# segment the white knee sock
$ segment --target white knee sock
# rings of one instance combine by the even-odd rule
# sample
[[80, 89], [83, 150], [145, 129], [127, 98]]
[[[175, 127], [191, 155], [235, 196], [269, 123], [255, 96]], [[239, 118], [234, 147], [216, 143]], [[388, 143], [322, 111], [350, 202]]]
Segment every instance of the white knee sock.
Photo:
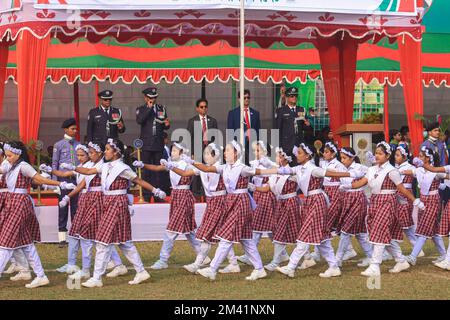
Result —
[[253, 240], [241, 240], [244, 250], [245, 253], [256, 270], [261, 270], [263, 267], [262, 261], [258, 250], [256, 242], [252, 239]]
[[114, 245], [105, 245], [98, 243], [96, 245], [96, 253], [94, 271], [93, 278], [97, 280], [101, 280], [102, 275], [106, 272], [106, 268], [108, 263], [111, 258], [111, 254], [112, 250], [114, 247]]
[[127, 259], [133, 266], [137, 273], [143, 272], [145, 269], [143, 263], [135, 245], [134, 245], [131, 241], [124, 244], [120, 244], [119, 247], [124, 255]]
[[317, 246], [320, 251], [321, 254], [327, 262], [330, 268], [336, 268], [338, 267], [337, 262], [332, 245], [330, 240], [327, 240], [322, 242], [319, 246]]
[[272, 263], [276, 265], [279, 265], [281, 260], [281, 257], [286, 250], [286, 245], [284, 244], [274, 242], [274, 251], [273, 258], [271, 262]]
[[195, 261], [194, 263], [198, 266], [200, 266], [202, 264], [204, 260], [207, 256], [211, 248], [211, 244], [210, 243], [206, 241], [202, 241], [200, 244], [200, 250], [196, 257]]
[[364, 252], [367, 258], [369, 258], [372, 256], [373, 246], [369, 243], [367, 234], [365, 233], [363, 234], [358, 234], [357, 233], [356, 238]]
[[415, 230], [416, 230], [415, 226], [413, 226], [411, 227], [403, 230], [412, 246], [414, 246], [417, 240], [417, 235], [416, 237]]
[[113, 245], [111, 249], [111, 252], [110, 261], [111, 259], [116, 267], [122, 265], [123, 263], [120, 257], [120, 256], [117, 251], [116, 247]]
[[94, 242], [91, 240], [80, 239], [80, 243], [82, 254], [82, 269], [85, 273], [90, 271], [92, 256], [92, 251], [94, 246]]
[[259, 232], [253, 232], [253, 237], [252, 237], [255, 242], [256, 246], [258, 246], [261, 240], [263, 233]]
[[200, 250], [201, 243], [200, 241], [196, 239], [195, 234], [196, 233], [192, 232], [188, 234], [185, 234], [186, 239], [187, 239], [191, 246], [194, 250], [197, 255], [199, 253], [201, 249]]
[[39, 256], [37, 251], [35, 245], [30, 245], [21, 249], [23, 250], [23, 251], [29, 263], [35, 274], [39, 277], [44, 277], [45, 273]]
[[16, 249], [15, 251], [14, 249], [13, 255], [11, 261], [14, 257], [15, 264], [23, 271], [29, 271], [29, 265], [26, 257], [22, 249]]
[[410, 255], [414, 258], [417, 258], [425, 243], [427, 239], [426, 237], [421, 236], [417, 236], [416, 242]]
[[233, 245], [233, 243], [228, 241], [222, 240], [219, 243], [215, 253], [215, 255], [213, 259], [210, 264], [210, 267], [213, 272], [217, 272], [221, 264], [226, 258], [229, 252]]
[[6, 249], [0, 248], [0, 277], [3, 272], [8, 262], [12, 258], [14, 250], [10, 249]]
[[160, 260], [167, 263], [169, 259], [172, 249], [173, 251], [174, 242], [178, 236], [178, 234], [176, 233], [166, 231], [164, 235], [164, 237], [162, 247], [160, 253]]
[[80, 249], [80, 240], [70, 236], [67, 238], [68, 242], [68, 265], [73, 266], [75, 266], [79, 249]]
[[229, 262], [229, 264], [235, 265], [239, 265], [238, 264], [237, 256], [236, 256], [234, 251], [233, 246], [232, 246], [228, 253], [227, 257]]
[[341, 232], [340, 237], [340, 239], [336, 253], [336, 258], [338, 261], [342, 261], [345, 253], [348, 249], [348, 247], [351, 242], [351, 235], [347, 234], [348, 233]]
[[385, 249], [385, 245], [381, 244], [376, 244], [373, 246], [373, 250], [371, 260], [371, 264], [375, 264], [380, 265], [382, 262], [383, 257], [383, 253]]
[[435, 244], [436, 247], [438, 251], [440, 256], [445, 256], [446, 254], [445, 245], [443, 240], [441, 236], [436, 236], [438, 235], [434, 236], [433, 235], [432, 239]]
[[450, 242], [446, 253], [446, 259], [450, 264]]
[[309, 245], [304, 243], [298, 242], [295, 248], [291, 254], [290, 257], [290, 262], [289, 260], [288, 268], [294, 270], [296, 269], [301, 258], [307, 253], [309, 249]]
[[405, 260], [405, 257], [403, 256], [401, 248], [399, 242], [395, 240], [391, 240], [391, 244], [390, 246], [386, 246], [386, 250], [392, 255], [397, 263], [406, 261]]

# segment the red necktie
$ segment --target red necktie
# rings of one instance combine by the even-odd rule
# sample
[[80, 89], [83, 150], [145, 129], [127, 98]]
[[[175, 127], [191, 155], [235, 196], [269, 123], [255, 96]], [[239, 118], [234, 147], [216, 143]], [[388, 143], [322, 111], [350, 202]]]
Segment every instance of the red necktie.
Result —
[[249, 140], [250, 140], [250, 128], [251, 130], [249, 116], [248, 112], [248, 108], [246, 109], [244, 109], [245, 115], [245, 121], [247, 128], [246, 135]]
[[202, 125], [203, 141], [204, 145], [207, 145], [208, 143], [207, 133], [207, 129], [205, 117], [202, 117]]

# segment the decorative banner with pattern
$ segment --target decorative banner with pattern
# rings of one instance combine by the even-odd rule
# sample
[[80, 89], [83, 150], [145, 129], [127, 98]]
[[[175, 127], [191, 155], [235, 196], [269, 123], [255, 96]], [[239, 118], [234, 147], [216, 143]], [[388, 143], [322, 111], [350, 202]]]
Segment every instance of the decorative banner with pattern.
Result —
[[22, 1], [20, 0], [3, 0], [1, 1], [0, 2], [0, 13], [8, 12], [13, 11], [20, 10], [22, 6]]
[[[414, 17], [417, 13], [416, 0], [246, 0], [246, 9], [280, 10], [307, 12], [326, 12], [356, 14], [410, 15]], [[240, 0], [135, 0], [36, 0], [35, 8], [44, 9], [91, 9], [114, 10], [132, 10], [141, 9], [152, 10], [191, 9], [218, 9], [231, 8], [236, 9], [240, 7]]]

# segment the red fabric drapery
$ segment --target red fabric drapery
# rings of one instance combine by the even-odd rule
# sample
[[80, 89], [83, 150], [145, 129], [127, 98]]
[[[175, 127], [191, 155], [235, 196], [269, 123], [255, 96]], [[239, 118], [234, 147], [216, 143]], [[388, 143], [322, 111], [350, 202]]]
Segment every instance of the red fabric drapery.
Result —
[[25, 142], [32, 140], [37, 140], [38, 136], [39, 127], [44, 88], [46, 77], [46, 70], [47, 52], [49, 44], [49, 37], [40, 40], [35, 37], [28, 31], [23, 31], [17, 42], [17, 59], [18, 101], [19, 131], [21, 139]]
[[417, 155], [421, 144], [423, 140], [423, 125], [421, 120], [415, 120], [415, 114], [423, 115], [423, 100], [422, 73], [421, 42], [417, 42], [409, 37], [398, 38], [399, 52], [400, 56], [401, 80], [403, 84], [403, 91], [404, 95], [407, 119], [410, 133], [411, 143], [411, 148], [414, 154]]
[[352, 123], [353, 117], [354, 91], [355, 85], [358, 42], [354, 38], [347, 37], [342, 40], [340, 36], [333, 39], [319, 39], [317, 45], [319, 52], [320, 61], [322, 69], [322, 73], [330, 119], [330, 126], [332, 130], [336, 132], [341, 126], [348, 123]]
[[74, 104], [74, 117], [76, 121], [78, 131], [77, 129], [77, 132], [76, 138], [79, 142], [80, 140], [80, 122], [79, 99], [79, 86], [78, 81], [76, 81], [73, 86]]
[[2, 118], [3, 108], [4, 89], [5, 85], [5, 81], [7, 74], [7, 66], [9, 50], [9, 45], [5, 44], [6, 43], [1, 43], [0, 46], [0, 119]]

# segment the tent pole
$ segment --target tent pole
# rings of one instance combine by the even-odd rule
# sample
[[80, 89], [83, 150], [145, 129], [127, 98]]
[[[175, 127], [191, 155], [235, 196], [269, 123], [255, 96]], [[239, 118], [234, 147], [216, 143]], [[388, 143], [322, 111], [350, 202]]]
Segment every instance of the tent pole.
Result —
[[243, 155], [245, 155], [244, 130], [244, 93], [245, 83], [244, 85], [245, 77], [245, 73], [244, 75], [245, 69], [245, 33], [245, 0], [241, 0], [240, 3], [240, 62], [240, 75], [239, 79], [240, 91], [240, 142], [243, 151]]

